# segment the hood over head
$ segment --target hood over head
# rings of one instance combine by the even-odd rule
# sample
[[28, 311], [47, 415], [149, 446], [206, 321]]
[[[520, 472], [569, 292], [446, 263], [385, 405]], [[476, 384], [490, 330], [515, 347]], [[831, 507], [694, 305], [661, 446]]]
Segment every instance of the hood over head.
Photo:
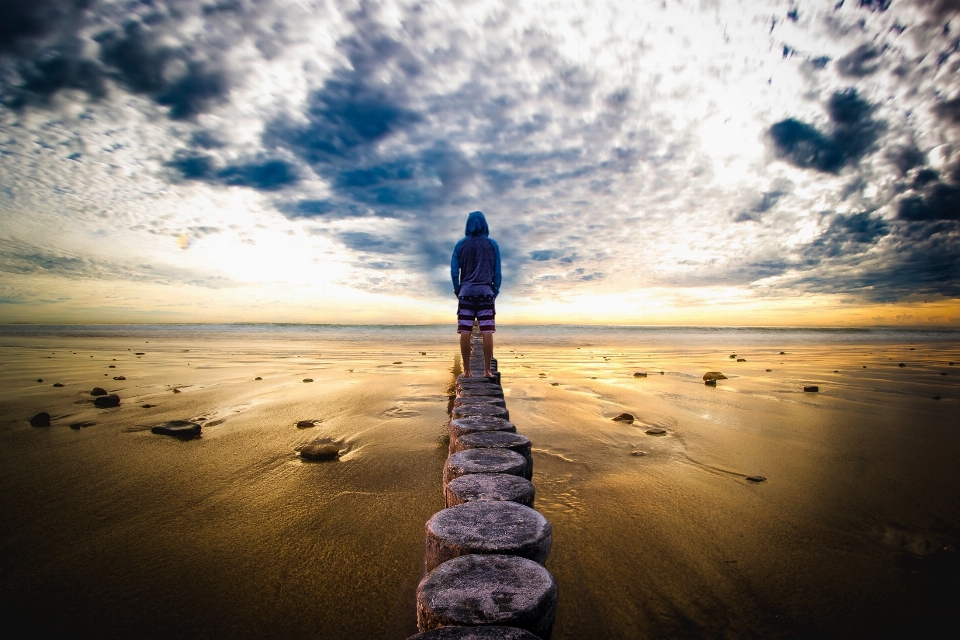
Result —
[[470, 212], [466, 225], [465, 234], [467, 236], [488, 236], [489, 230], [487, 223], [483, 214], [479, 211]]

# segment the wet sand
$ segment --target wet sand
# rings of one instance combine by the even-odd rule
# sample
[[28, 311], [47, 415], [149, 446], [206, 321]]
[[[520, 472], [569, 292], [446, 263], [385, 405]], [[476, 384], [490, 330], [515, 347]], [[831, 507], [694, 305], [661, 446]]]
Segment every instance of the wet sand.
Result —
[[[447, 451], [445, 436], [451, 382], [458, 371], [456, 337], [440, 329], [377, 340], [376, 331], [304, 339], [187, 333], [177, 336], [0, 333], [0, 618], [15, 637], [54, 633], [62, 636], [403, 638], [415, 632], [414, 589], [423, 569], [423, 523], [444, 505], [438, 481]], [[790, 334], [682, 334], [656, 338], [613, 331], [551, 336], [503, 327], [498, 334], [498, 360], [512, 421], [534, 442], [536, 507], [554, 524], [554, 545], [547, 566], [559, 582], [560, 598], [553, 638], [937, 637], [960, 628], [960, 493], [958, 411], [960, 340], [817, 339]], [[149, 427], [175, 418], [201, 422], [203, 437], [185, 441], [150, 433]], [[342, 456], [335, 462], [305, 462], [295, 449], [312, 442], [337, 444]], [[95, 409], [88, 391], [97, 384], [122, 397], [119, 408]], [[28, 419], [40, 410], [53, 415], [51, 427], [30, 427]], [[700, 379], [710, 369], [729, 376], [712, 389]], [[610, 420], [623, 411], [637, 416], [632, 424]], [[313, 428], [296, 428], [297, 421], [318, 420]]]

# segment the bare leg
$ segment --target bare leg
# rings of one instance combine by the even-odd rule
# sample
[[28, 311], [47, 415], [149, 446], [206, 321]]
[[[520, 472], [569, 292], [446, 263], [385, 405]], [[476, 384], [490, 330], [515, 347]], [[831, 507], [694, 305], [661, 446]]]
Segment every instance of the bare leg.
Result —
[[484, 376], [488, 377], [492, 377], [493, 375], [491, 371], [491, 362], [493, 351], [493, 332], [486, 332], [482, 334], [482, 344], [484, 360]]
[[[460, 333], [460, 343], [463, 371], [463, 377], [471, 377], [470, 361], [471, 349], [471, 333]], [[487, 364], [489, 367], [489, 362]]]

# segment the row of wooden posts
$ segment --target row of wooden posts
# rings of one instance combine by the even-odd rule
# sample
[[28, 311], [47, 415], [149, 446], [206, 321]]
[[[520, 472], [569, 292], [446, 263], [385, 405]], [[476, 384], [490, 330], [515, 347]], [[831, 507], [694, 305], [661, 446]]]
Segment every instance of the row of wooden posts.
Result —
[[[425, 575], [416, 590], [418, 633], [407, 640], [548, 640], [556, 611], [557, 583], [544, 565], [552, 546], [552, 525], [534, 508], [535, 490], [531, 482], [533, 467], [530, 439], [518, 433], [510, 421], [495, 360], [491, 364], [493, 378], [457, 378], [455, 399], [451, 413], [449, 454], [443, 470], [443, 488], [447, 507], [434, 515], [426, 522]], [[471, 341], [471, 371], [483, 371], [481, 339], [475, 328]]]

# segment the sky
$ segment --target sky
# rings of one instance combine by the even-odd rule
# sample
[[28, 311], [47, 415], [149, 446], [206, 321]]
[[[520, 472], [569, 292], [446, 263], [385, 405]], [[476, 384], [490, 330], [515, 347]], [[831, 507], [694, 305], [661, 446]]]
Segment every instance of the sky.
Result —
[[504, 261], [497, 322], [809, 326], [890, 325], [960, 327], [960, 0], [770, 0], [351, 2], [296, 0], [4, 0], [0, 5], [0, 322], [203, 322], [456, 323], [449, 260], [470, 211], [483, 210]]

